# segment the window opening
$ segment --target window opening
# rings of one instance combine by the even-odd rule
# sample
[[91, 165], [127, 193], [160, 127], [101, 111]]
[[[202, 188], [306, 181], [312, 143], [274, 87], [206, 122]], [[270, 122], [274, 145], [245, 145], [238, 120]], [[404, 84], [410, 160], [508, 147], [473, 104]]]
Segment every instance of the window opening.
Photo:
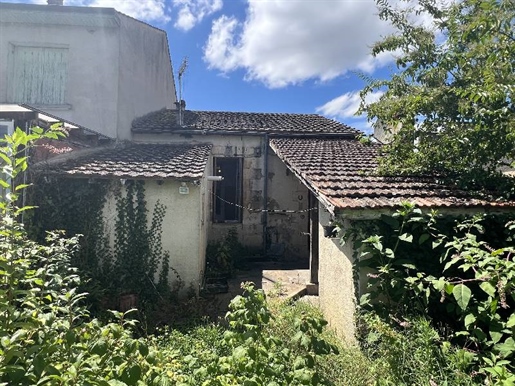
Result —
[[225, 158], [214, 158], [214, 174], [218, 176], [222, 176], [224, 180], [215, 182], [214, 193], [214, 222], [241, 222], [241, 214], [242, 196], [242, 158], [231, 157]]
[[20, 45], [11, 45], [11, 58], [9, 62], [9, 102], [26, 103], [38, 105], [61, 105], [65, 104], [65, 90], [67, 77], [68, 55], [68, 48], [42, 47], [35, 47]]

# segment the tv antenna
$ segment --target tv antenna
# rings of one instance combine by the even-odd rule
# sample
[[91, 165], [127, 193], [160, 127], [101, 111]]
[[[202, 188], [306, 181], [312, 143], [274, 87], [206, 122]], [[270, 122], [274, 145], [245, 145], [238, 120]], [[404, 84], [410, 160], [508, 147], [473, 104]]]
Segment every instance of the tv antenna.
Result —
[[183, 109], [185, 109], [185, 103], [182, 97], [183, 89], [183, 84], [182, 79], [188, 65], [188, 61], [187, 57], [184, 57], [184, 58], [178, 72], [179, 84], [179, 112], [178, 110], [179, 118], [179, 123], [181, 127], [183, 124]]

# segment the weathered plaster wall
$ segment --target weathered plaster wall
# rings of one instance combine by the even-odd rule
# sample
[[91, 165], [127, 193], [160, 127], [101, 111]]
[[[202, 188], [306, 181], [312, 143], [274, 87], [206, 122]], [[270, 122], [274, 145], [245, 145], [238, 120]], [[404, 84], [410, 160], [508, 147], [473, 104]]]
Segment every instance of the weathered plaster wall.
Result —
[[119, 58], [118, 47], [118, 30], [114, 28], [91, 27], [63, 25], [59, 26], [15, 23], [1, 23], [0, 31], [0, 103], [18, 102], [8, 100], [8, 61], [12, 60], [13, 50], [13, 45], [19, 45], [41, 47], [59, 47], [68, 48], [68, 64], [65, 91], [65, 106], [38, 106], [43, 110], [95, 130], [100, 131], [109, 136], [116, 136], [117, 120]]
[[[213, 145], [210, 165], [206, 175], [214, 175], [213, 164], [213, 157], [243, 157], [243, 206], [254, 208], [263, 208], [264, 170], [264, 138], [259, 136], [217, 136], [195, 135], [186, 137], [177, 135], [164, 134], [160, 135], [144, 134], [134, 134], [134, 140], [138, 142], [155, 143], [186, 143], [190, 144], [209, 143]], [[208, 241], [215, 241], [223, 239], [231, 228], [236, 228], [240, 242], [245, 245], [258, 248], [262, 247], [263, 233], [262, 214], [244, 209], [242, 213], [242, 223], [212, 223], [213, 182], [207, 182], [206, 186], [209, 205], [207, 216], [208, 224]]]
[[290, 213], [270, 212], [268, 215], [268, 227], [267, 236], [270, 242], [270, 249], [272, 253], [276, 252], [282, 257], [286, 259], [303, 259], [308, 262], [309, 254], [309, 212], [304, 210], [310, 209], [308, 200], [309, 192], [307, 188], [301, 183], [299, 179], [292, 174], [286, 166], [271, 150], [269, 153], [268, 184], [268, 208], [271, 210], [279, 210], [294, 211], [297, 213]]
[[119, 13], [120, 27], [119, 35], [120, 45], [120, 59], [118, 102], [117, 116], [118, 138], [124, 140], [131, 139], [131, 124], [134, 118], [138, 117], [163, 108], [172, 108], [176, 99], [172, 68], [166, 33]]
[[[265, 179], [268, 178], [268, 201], [269, 209], [290, 210], [308, 209], [308, 190], [299, 182], [297, 178], [288, 172], [286, 166], [269, 150], [268, 154], [269, 166], [267, 176], [265, 177], [265, 147], [266, 141], [264, 136], [208, 135], [196, 135], [184, 136], [168, 134], [136, 134], [132, 136], [136, 142], [157, 143], [187, 143], [191, 144], [208, 143], [213, 144], [212, 157], [243, 157], [243, 198], [242, 203], [245, 208], [264, 209], [264, 199]], [[307, 260], [309, 256], [308, 241], [308, 221], [309, 213], [295, 213], [277, 214], [269, 213], [267, 234], [268, 240], [272, 245], [272, 254], [276, 254], [278, 259], [289, 259], [302, 258]], [[209, 182], [206, 187], [209, 200], [208, 231], [208, 241], [217, 241], [223, 239], [231, 228], [236, 228], [240, 242], [244, 245], [255, 249], [257, 253], [263, 253], [264, 214], [260, 211], [242, 210], [242, 223], [213, 223], [212, 218], [213, 183]], [[206, 175], [214, 175], [212, 161]]]
[[[166, 211], [162, 227], [162, 242], [163, 250], [170, 252], [170, 266], [177, 270], [186, 287], [191, 285], [197, 292], [201, 282], [205, 259], [205, 226], [202, 222], [202, 186], [197, 186], [188, 182], [189, 194], [179, 194], [180, 181], [172, 180], [163, 181], [160, 185], [156, 180], [146, 180], [145, 185], [145, 197], [149, 211], [148, 220], [150, 226], [153, 210], [158, 201], [166, 206]], [[113, 236], [116, 219], [116, 201], [113, 191], [108, 196], [104, 212], [108, 232]], [[171, 282], [175, 281], [174, 273], [170, 272], [169, 277]], [[113, 183], [119, 183], [114, 179]]]
[[[199, 191], [200, 189], [200, 231], [199, 244], [199, 256], [200, 260], [199, 263], [200, 283], [202, 288], [203, 282], [206, 265], [206, 249], [208, 241], [208, 236], [210, 209], [210, 204], [211, 196], [210, 191], [212, 183], [205, 178], [200, 181]], [[212, 168], [212, 162], [209, 160], [204, 173], [204, 177], [208, 176]]]
[[330, 215], [321, 204], [319, 210], [319, 299], [322, 310], [331, 327], [341, 336], [350, 343], [355, 343], [355, 324], [354, 320], [355, 310], [355, 286], [353, 278], [353, 271], [352, 267], [353, 255], [352, 243], [347, 243], [341, 247], [339, 238], [325, 238], [322, 226], [328, 224], [330, 220]]

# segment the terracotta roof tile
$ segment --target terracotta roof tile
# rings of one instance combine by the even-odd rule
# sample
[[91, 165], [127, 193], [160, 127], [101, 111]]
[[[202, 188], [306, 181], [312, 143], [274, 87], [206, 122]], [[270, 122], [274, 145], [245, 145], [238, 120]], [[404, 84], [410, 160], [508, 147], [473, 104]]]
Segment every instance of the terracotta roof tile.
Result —
[[262, 133], [272, 133], [279, 134], [283, 133], [336, 134], [341, 134], [353, 136], [358, 135], [359, 131], [336, 121], [314, 114], [259, 113], [233, 112], [207, 111], [200, 111], [184, 110], [183, 126], [179, 126], [177, 117], [178, 111], [163, 109], [135, 119], [132, 124], [132, 132], [150, 133], [173, 132], [179, 130], [197, 130], [209, 133], [215, 133], [220, 131]]
[[202, 177], [210, 154], [211, 145], [152, 144], [132, 144], [125, 147], [105, 148], [98, 151], [53, 163], [48, 165], [50, 173], [70, 176], [95, 177], [140, 178], [173, 179], [193, 179]]
[[342, 209], [389, 208], [397, 206], [404, 201], [410, 201], [421, 207], [480, 207], [515, 206], [515, 202], [491, 201], [474, 197], [472, 193], [457, 189], [456, 187], [443, 185], [433, 178], [395, 177], [380, 176], [376, 174], [378, 151], [380, 146], [375, 144], [367, 145], [351, 139], [338, 139], [279, 138], [270, 140], [270, 145], [277, 155], [307, 184], [315, 191], [323, 196], [334, 208]]

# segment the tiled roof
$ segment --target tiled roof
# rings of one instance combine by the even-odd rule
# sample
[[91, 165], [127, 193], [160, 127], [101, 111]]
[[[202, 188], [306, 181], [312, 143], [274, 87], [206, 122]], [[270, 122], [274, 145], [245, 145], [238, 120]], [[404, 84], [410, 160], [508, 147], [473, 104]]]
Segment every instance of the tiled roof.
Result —
[[360, 133], [357, 130], [338, 122], [316, 114], [257, 113], [233, 112], [201, 111], [184, 110], [183, 115], [183, 126], [178, 125], [177, 110], [163, 109], [135, 119], [132, 124], [132, 131], [142, 133], [155, 133], [172, 132], [180, 130], [188, 130], [209, 133], [223, 132], [264, 133], [284, 134], [288, 133], [325, 134], [340, 134], [354, 136]]
[[451, 208], [472, 207], [515, 206], [515, 202], [493, 201], [476, 198], [470, 193], [450, 186], [444, 186], [432, 178], [390, 177], [378, 176], [376, 173], [379, 145], [372, 144], [368, 145], [355, 140], [329, 139], [272, 139], [269, 143], [277, 155], [308, 185], [317, 193], [323, 197], [328, 204], [337, 209], [392, 208], [404, 201], [409, 201], [420, 207], [447, 207]]
[[57, 162], [52, 162], [47, 165], [49, 173], [69, 176], [92, 177], [112, 177], [133, 179], [138, 178], [177, 179], [193, 179], [202, 177], [210, 154], [211, 145], [152, 144], [132, 144], [128, 146], [113, 148], [106, 148]]

